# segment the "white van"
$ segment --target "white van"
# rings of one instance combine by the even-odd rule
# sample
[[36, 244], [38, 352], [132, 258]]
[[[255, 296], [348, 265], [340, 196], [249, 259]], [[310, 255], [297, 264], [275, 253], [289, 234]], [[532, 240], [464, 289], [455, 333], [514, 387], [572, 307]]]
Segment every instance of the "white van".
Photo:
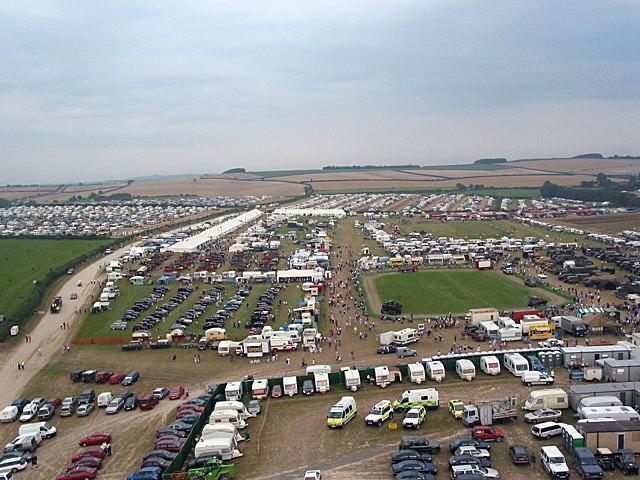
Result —
[[618, 406], [623, 406], [623, 402], [617, 397], [613, 396], [595, 396], [591, 397], [587, 397], [582, 399], [579, 404], [576, 410], [578, 415], [581, 416], [581, 412], [583, 408], [587, 407], [595, 407]]
[[35, 431], [26, 434], [17, 436], [13, 441], [5, 445], [4, 453], [6, 453], [17, 450], [28, 451], [34, 452], [42, 442], [42, 436], [39, 431]]
[[212, 424], [219, 423], [228, 423], [232, 424], [239, 430], [240, 430], [246, 427], [246, 422], [240, 417], [239, 413], [235, 410], [215, 410], [210, 414], [208, 423]]
[[541, 448], [540, 458], [543, 468], [551, 478], [569, 478], [570, 472], [564, 456], [556, 446], [546, 446]]
[[217, 401], [214, 407], [214, 411], [219, 410], [233, 410], [237, 411], [241, 418], [245, 420], [252, 417], [256, 416], [255, 414], [251, 414], [243, 403], [239, 401]]
[[623, 421], [640, 420], [640, 415], [632, 408], [628, 406], [600, 406], [598, 407], [584, 407], [581, 409], [580, 418], [585, 419], [609, 419]]
[[562, 435], [563, 431], [563, 424], [555, 422], [544, 422], [532, 426], [531, 433], [538, 438], [546, 439], [557, 436]]
[[103, 407], [106, 408], [109, 403], [114, 397], [114, 395], [110, 392], [103, 392], [98, 395], [97, 400], [97, 406], [101, 408]]
[[522, 376], [523, 372], [529, 371], [529, 364], [525, 358], [519, 353], [508, 353], [504, 355], [503, 361], [503, 365], [505, 368], [507, 370], [515, 376], [520, 377]]
[[26, 435], [35, 432], [39, 432], [43, 438], [47, 439], [54, 437], [57, 433], [57, 428], [47, 422], [36, 422], [36, 423], [21, 425], [19, 429], [19, 435]]
[[316, 392], [323, 393], [327, 393], [330, 389], [329, 378], [327, 373], [321, 372], [315, 372], [314, 375], [314, 380], [315, 388]]
[[19, 409], [15, 406], [8, 406], [3, 409], [0, 413], [0, 423], [7, 423], [14, 422], [19, 416]]
[[251, 389], [252, 397], [255, 399], [262, 399], [267, 398], [268, 392], [268, 379], [259, 379], [253, 381]]
[[497, 357], [492, 355], [488, 355], [480, 357], [480, 367], [482, 371], [489, 375], [497, 375], [501, 373], [500, 363]]
[[446, 372], [443, 363], [439, 361], [427, 361], [426, 364], [426, 371], [430, 379], [435, 381], [440, 382], [445, 378]]
[[227, 401], [235, 400], [239, 401], [242, 397], [243, 393], [242, 382], [227, 382], [225, 389], [225, 397]]
[[461, 359], [456, 361], [456, 372], [460, 378], [470, 381], [474, 379], [476, 375], [476, 371], [475, 366], [470, 360], [466, 359]]
[[532, 391], [526, 400], [522, 409], [532, 411], [546, 408], [557, 409], [563, 409], [568, 408], [568, 395], [564, 390], [557, 388], [553, 389], [545, 389]]
[[527, 371], [522, 373], [521, 379], [522, 383], [528, 386], [537, 385], [550, 385], [554, 383], [554, 376], [546, 375], [541, 372], [537, 371]]
[[287, 377], [283, 377], [283, 391], [284, 395], [287, 395], [291, 397], [298, 393], [297, 376], [289, 376]]
[[420, 384], [424, 381], [426, 381], [426, 376], [425, 369], [422, 363], [417, 362], [415, 363], [407, 365], [408, 369], [409, 379], [412, 383]]

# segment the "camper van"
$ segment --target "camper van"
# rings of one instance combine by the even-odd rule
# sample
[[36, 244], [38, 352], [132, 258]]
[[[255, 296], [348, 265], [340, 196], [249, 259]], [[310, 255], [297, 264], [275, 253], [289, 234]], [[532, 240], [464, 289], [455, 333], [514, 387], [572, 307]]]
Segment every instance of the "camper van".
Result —
[[216, 457], [224, 461], [230, 460], [241, 457], [243, 454], [237, 450], [237, 443], [234, 439], [228, 438], [209, 438], [201, 438], [196, 444], [194, 450], [194, 455], [196, 459], [204, 457]]
[[241, 435], [233, 424], [229, 423], [217, 423], [213, 424], [205, 424], [202, 430], [201, 434], [201, 438], [206, 438], [207, 436], [211, 436], [216, 432], [225, 432], [233, 434], [234, 437], [237, 442], [244, 441], [245, 437]]
[[287, 395], [291, 397], [297, 394], [298, 392], [297, 378], [294, 376], [290, 376], [286, 377], [283, 377], [283, 389], [284, 395]]
[[258, 380], [254, 380], [252, 384], [251, 391], [253, 399], [262, 399], [267, 398], [268, 392], [268, 381], [265, 379], [260, 379]]
[[389, 370], [387, 366], [380, 366], [375, 368], [375, 380], [377, 385], [383, 388], [387, 386], [392, 382], [389, 375]]
[[348, 368], [344, 370], [345, 384], [346, 388], [350, 389], [350, 390], [355, 392], [361, 385], [360, 372], [356, 369]]
[[409, 379], [412, 383], [420, 384], [426, 380], [426, 376], [425, 369], [422, 363], [417, 362], [415, 363], [407, 365], [408, 369]]
[[342, 428], [353, 418], [354, 418], [357, 412], [357, 406], [354, 398], [350, 396], [343, 396], [340, 401], [331, 408], [327, 418], [327, 426], [331, 428]]
[[522, 373], [521, 379], [522, 383], [528, 386], [537, 385], [550, 385], [554, 383], [554, 377], [543, 373], [538, 371], [528, 371]]
[[413, 343], [417, 342], [419, 339], [419, 334], [417, 329], [410, 328], [406, 328], [395, 332], [394, 331], [393, 344], [397, 346], [406, 346]]
[[225, 389], [225, 397], [227, 401], [234, 400], [241, 400], [243, 393], [242, 382], [227, 382]]
[[526, 400], [523, 409], [532, 411], [540, 409], [563, 409], [568, 408], [568, 395], [564, 390], [556, 388], [554, 389], [545, 389], [532, 391]]
[[525, 358], [521, 354], [517, 353], [508, 353], [504, 355], [503, 361], [503, 365], [505, 368], [507, 370], [515, 376], [520, 377], [522, 376], [523, 372], [529, 371], [529, 364]]
[[429, 409], [434, 409], [439, 407], [439, 392], [434, 388], [428, 388], [422, 389], [405, 390], [392, 404], [394, 411], [400, 411], [407, 410], [413, 407], [422, 406]]
[[235, 410], [215, 410], [210, 414], [208, 424], [223, 423], [229, 423], [234, 425], [238, 430], [242, 429], [246, 427], [246, 422], [240, 417], [239, 413]]
[[580, 416], [583, 408], [597, 407], [616, 406], [623, 406], [623, 402], [617, 397], [613, 396], [595, 396], [591, 397], [587, 397], [582, 399], [579, 404], [577, 408], [577, 415]]
[[322, 372], [318, 372], [313, 374], [314, 375], [315, 391], [321, 393], [325, 393], [329, 391], [330, 387], [328, 373]]
[[466, 359], [461, 359], [456, 361], [456, 372], [460, 378], [470, 381], [474, 379], [476, 375], [476, 371], [475, 366], [470, 360]]
[[427, 361], [426, 364], [426, 372], [431, 380], [435, 381], [440, 382], [445, 378], [446, 372], [443, 363], [439, 361]]
[[494, 322], [490, 321], [484, 321], [479, 323], [479, 328], [491, 339], [499, 337], [499, 327]]
[[226, 330], [223, 328], [210, 328], [204, 331], [204, 338], [208, 341], [220, 341], [226, 339]]
[[623, 421], [640, 420], [640, 415], [632, 407], [626, 406], [601, 406], [597, 407], [582, 407], [580, 414], [580, 418], [590, 420], [610, 419], [614, 420]]
[[499, 361], [497, 357], [492, 355], [488, 355], [480, 357], [480, 369], [484, 372], [489, 375], [496, 375], [500, 374], [501, 370]]
[[243, 402], [237, 401], [217, 401], [214, 407], [214, 411], [219, 410], [233, 410], [237, 411], [240, 417], [244, 420], [256, 416], [256, 415], [249, 413]]

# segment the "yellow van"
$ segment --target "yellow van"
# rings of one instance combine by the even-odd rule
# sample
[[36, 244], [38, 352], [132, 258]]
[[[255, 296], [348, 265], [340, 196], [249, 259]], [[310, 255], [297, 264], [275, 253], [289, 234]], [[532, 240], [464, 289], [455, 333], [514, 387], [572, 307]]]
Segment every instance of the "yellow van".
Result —
[[356, 403], [353, 397], [349, 396], [345, 396], [336, 404], [332, 407], [327, 417], [327, 426], [331, 428], [340, 428], [347, 424], [356, 415], [357, 411]]

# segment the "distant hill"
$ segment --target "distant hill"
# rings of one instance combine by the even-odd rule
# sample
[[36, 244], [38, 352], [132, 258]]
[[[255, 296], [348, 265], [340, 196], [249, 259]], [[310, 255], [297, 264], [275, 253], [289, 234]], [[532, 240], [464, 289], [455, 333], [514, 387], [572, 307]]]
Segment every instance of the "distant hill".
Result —
[[580, 154], [572, 157], [570, 158], [577, 159], [583, 159], [594, 158], [603, 159], [604, 157], [602, 154], [598, 153], [586, 153], [584, 154]]
[[326, 166], [321, 169], [324, 171], [336, 171], [359, 170], [380, 170], [403, 169], [403, 170], [410, 169], [420, 169], [421, 166], [413, 164], [408, 164], [406, 165], [362, 165], [340, 166]]
[[479, 159], [474, 162], [474, 164], [481, 165], [487, 165], [501, 163], [507, 163], [507, 159], [505, 158], [500, 157], [498, 158], [485, 158]]

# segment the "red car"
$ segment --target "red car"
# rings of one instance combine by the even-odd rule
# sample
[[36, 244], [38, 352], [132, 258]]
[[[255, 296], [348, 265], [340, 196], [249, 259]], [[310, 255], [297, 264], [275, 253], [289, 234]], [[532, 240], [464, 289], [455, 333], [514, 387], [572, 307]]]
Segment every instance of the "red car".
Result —
[[272, 388], [271, 395], [272, 398], [278, 398], [282, 397], [283, 392], [282, 391], [282, 386], [278, 385], [274, 385]]
[[168, 440], [164, 441], [161, 440], [156, 442], [154, 445], [154, 450], [166, 450], [170, 452], [179, 453], [182, 447], [182, 444], [177, 442]]
[[119, 384], [123, 381], [126, 376], [124, 373], [113, 373], [109, 378], [109, 383], [113, 385], [115, 385]]
[[176, 400], [181, 399], [185, 392], [185, 390], [183, 386], [175, 386], [170, 389], [169, 398], [171, 400]]
[[51, 398], [47, 400], [47, 403], [51, 404], [54, 408], [55, 409], [56, 409], [61, 405], [62, 401], [60, 398]]
[[91, 448], [93, 449], [88, 449], [80, 452], [74, 455], [71, 459], [72, 462], [76, 462], [84, 458], [95, 458], [102, 459], [105, 457], [105, 453], [101, 449], [97, 448]]
[[56, 480], [83, 480], [92, 479], [96, 478], [98, 471], [97, 469], [89, 467], [71, 467], [56, 477]]
[[79, 441], [79, 445], [83, 447], [87, 446], [91, 446], [100, 445], [104, 443], [111, 443], [112, 437], [110, 433], [102, 432], [96, 432], [83, 438]]
[[80, 459], [73, 464], [72, 467], [89, 467], [97, 469], [100, 469], [102, 465], [102, 458], [96, 457], [88, 456]]
[[187, 412], [192, 414], [194, 413], [199, 415], [200, 414], [204, 411], [204, 407], [200, 406], [188, 405], [186, 406], [178, 407], [177, 412], [180, 413]]
[[504, 433], [501, 429], [489, 426], [477, 426], [473, 428], [472, 437], [477, 440], [501, 442], [504, 437]]
[[178, 412], [175, 417], [176, 420], [178, 420], [184, 417], [194, 415], [199, 416], [200, 414], [201, 413], [191, 410], [184, 410], [179, 412]]
[[139, 409], [142, 410], [150, 410], [154, 408], [159, 402], [158, 398], [156, 397], [152, 394], [147, 394], [149, 395], [145, 395], [142, 399], [140, 399], [139, 405]]
[[95, 383], [98, 384], [103, 384], [109, 382], [110, 382], [111, 376], [112, 376], [112, 372], [104, 371], [100, 371], [96, 373], [95, 379]]

